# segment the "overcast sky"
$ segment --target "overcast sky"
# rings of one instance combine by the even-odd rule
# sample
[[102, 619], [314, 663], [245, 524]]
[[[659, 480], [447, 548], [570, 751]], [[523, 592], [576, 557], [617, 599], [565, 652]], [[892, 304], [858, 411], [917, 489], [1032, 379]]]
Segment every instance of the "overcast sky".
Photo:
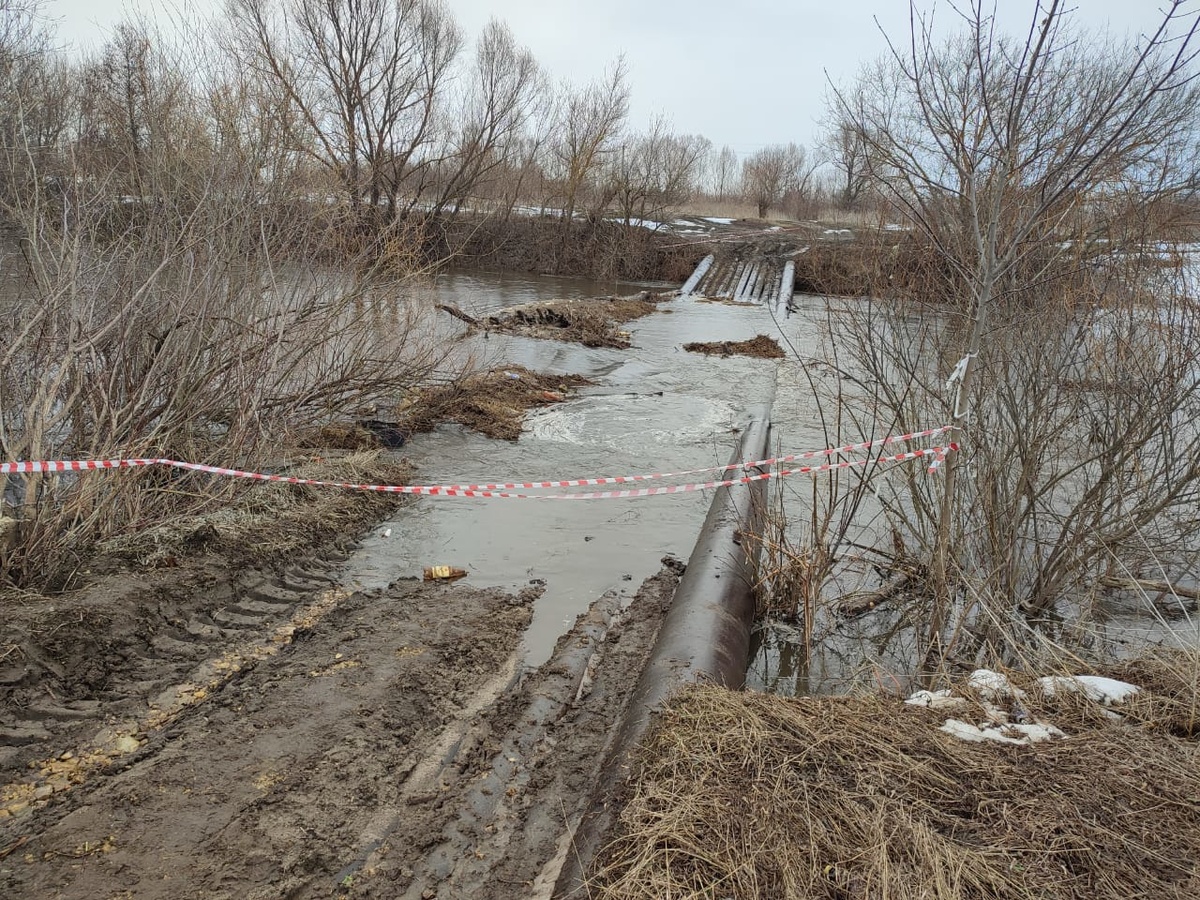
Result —
[[[665, 113], [677, 131], [704, 134], [718, 147], [727, 143], [743, 156], [771, 143], [797, 141], [811, 146], [819, 129], [827, 80], [848, 81], [861, 62], [878, 56], [886, 46], [876, 22], [891, 35], [907, 34], [908, 0], [446, 0], [471, 41], [492, 15], [505, 21], [553, 77], [582, 83], [599, 76], [622, 53], [628, 64], [632, 92], [631, 125], [641, 127], [658, 113]], [[107, 29], [124, 17], [163, 7], [161, 0], [46, 0], [45, 11], [59, 20], [61, 40], [77, 45], [101, 42]], [[1143, 32], [1155, 21], [1160, 4], [1154, 0], [1075, 0], [1080, 22], [1092, 28], [1108, 28], [1119, 34]], [[1025, 25], [1034, 0], [1001, 0], [1002, 11]], [[219, 11], [224, 0], [192, 0], [191, 6], [202, 15]], [[950, 12], [942, 2], [938, 16], [948, 20]]]

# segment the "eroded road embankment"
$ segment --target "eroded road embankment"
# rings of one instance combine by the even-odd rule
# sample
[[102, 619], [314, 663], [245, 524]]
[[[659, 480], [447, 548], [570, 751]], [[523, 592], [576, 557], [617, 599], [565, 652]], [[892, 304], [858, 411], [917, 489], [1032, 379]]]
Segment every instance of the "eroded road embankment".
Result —
[[[528, 897], [552, 885], [599, 764], [678, 582], [678, 565], [647, 580], [625, 612], [616, 596], [601, 597], [560, 642], [551, 661], [534, 673], [519, 667], [519, 638], [529, 620], [533, 591], [517, 595], [404, 580], [382, 591], [349, 594], [329, 586], [292, 598], [291, 615], [244, 652], [200, 662], [187, 683], [157, 695], [177, 699], [125, 725], [107, 756], [94, 750], [113, 743], [113, 725], [72, 746], [63, 746], [64, 733], [21, 746], [32, 766], [5, 772], [10, 813], [0, 820], [0, 895], [77, 898], [392, 897]], [[163, 660], [164, 670], [175, 676], [178, 662]]]

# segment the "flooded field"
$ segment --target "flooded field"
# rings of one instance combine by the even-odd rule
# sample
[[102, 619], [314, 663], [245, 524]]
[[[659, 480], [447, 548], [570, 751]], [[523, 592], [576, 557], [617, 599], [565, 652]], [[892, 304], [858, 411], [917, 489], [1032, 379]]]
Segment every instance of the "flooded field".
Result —
[[[324, 508], [271, 517], [245, 542], [313, 531], [317, 547], [333, 541], [344, 553], [301, 544], [279, 558], [214, 539], [217, 529], [190, 531], [206, 550], [29, 610], [0, 663], [11, 718], [0, 726], [0, 892], [13, 896], [185, 896], [181, 884], [212, 897], [241, 897], [255, 884], [261, 896], [434, 897], [487, 896], [502, 900], [552, 896], [607, 763], [680, 582], [682, 565], [691, 552], [714, 495], [699, 491], [647, 497], [580, 501], [417, 497], [395, 506], [377, 495], [355, 495], [379, 503], [339, 520]], [[837, 375], [830, 361], [848, 364], [844, 324], [856, 302], [799, 296], [791, 312], [677, 296], [628, 324], [629, 349], [600, 349], [475, 329], [461, 347], [481, 365], [525, 379], [533, 373], [585, 376], [591, 383], [528, 412], [519, 441], [491, 439], [453, 424], [412, 436], [396, 454], [415, 465], [414, 484], [498, 483], [694, 471], [725, 464], [753, 410], [772, 403], [773, 450], [786, 455], [892, 434], [890, 423], [836, 413], [868, 406], [872, 385]], [[861, 685], [895, 686], [914, 669], [915, 629], [900, 602], [844, 617], [832, 600], [881, 585], [867, 550], [889, 539], [874, 494], [867, 490], [849, 520], [810, 631], [774, 620], [761, 626], [746, 678], [752, 690], [789, 694], [836, 693]], [[475, 316], [530, 301], [628, 294], [648, 286], [455, 273], [437, 281], [435, 300]], [[856, 482], [798, 474], [774, 485], [772, 507], [789, 521], [768, 538], [804, 547], [813, 503]], [[1102, 627], [1130, 653], [1156, 642], [1186, 640], [1191, 620], [1131, 619], [1127, 609]], [[686, 352], [685, 343], [747, 341], [762, 336], [787, 349], [784, 359]], [[873, 474], [870, 488], [906, 490], [905, 476], [936, 477], [906, 463]], [[468, 575], [453, 585], [421, 579], [428, 566], [461, 567]], [[461, 320], [439, 313], [438, 331], [462, 333]], [[401, 313], [376, 300], [381, 329]], [[399, 469], [345, 479], [403, 479]], [[704, 482], [715, 476], [699, 471], [672, 482]]]

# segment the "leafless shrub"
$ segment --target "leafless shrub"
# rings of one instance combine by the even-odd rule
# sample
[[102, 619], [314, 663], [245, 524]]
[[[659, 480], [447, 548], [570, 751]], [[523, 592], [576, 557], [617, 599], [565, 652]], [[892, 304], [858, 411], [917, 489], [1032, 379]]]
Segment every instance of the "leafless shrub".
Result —
[[933, 658], [945, 649], [970, 657], [987, 649], [1004, 651], [1031, 639], [1030, 620], [1086, 610], [1106, 572], [1185, 564], [1192, 550], [1200, 439], [1191, 422], [1197, 401], [1196, 304], [1147, 252], [1164, 234], [1162, 210], [1191, 190], [1195, 101], [1192, 39], [1200, 19], [1183, 1], [1166, 5], [1161, 27], [1135, 46], [1075, 34], [1064, 3], [1041, 3], [1024, 42], [1001, 37], [980, 2], [962, 8], [963, 34], [939, 42], [930, 21], [914, 11], [913, 35], [849, 89], [835, 92], [835, 118], [866, 144], [873, 186], [904, 212], [963, 290], [964, 303], [944, 321], [905, 303], [866, 303], [848, 318], [848, 330], [865, 395], [881, 415], [905, 428], [952, 422], [960, 427], [964, 453], [951, 455], [942, 485], [920, 476], [884, 501], [896, 530], [928, 559], [936, 602], [922, 614]]
[[657, 118], [645, 133], [633, 136], [616, 152], [609, 176], [617, 210], [627, 226], [647, 222], [656, 222], [688, 200], [694, 191], [700, 165], [709, 148], [709, 142], [701, 136], [672, 134], [663, 118]]
[[550, 144], [549, 173], [559, 186], [564, 234], [568, 231], [577, 210], [582, 206], [594, 216], [606, 208], [611, 197], [599, 193], [599, 174], [606, 159], [614, 150], [628, 115], [629, 95], [626, 64], [621, 58], [609, 70], [604, 80], [568, 91], [563, 98], [558, 120], [558, 137]]
[[777, 205], [790, 193], [804, 194], [815, 168], [810, 164], [804, 146], [793, 143], [784, 145], [773, 145], [762, 148], [743, 162], [742, 173], [742, 188], [745, 198], [756, 205], [759, 218], [765, 218], [769, 209]]
[[740, 194], [739, 170], [737, 153], [730, 146], [725, 145], [718, 151], [713, 152], [708, 164], [708, 179], [707, 186], [714, 200], [721, 202], [728, 202]]
[[[171, 458], [256, 469], [286, 466], [289, 433], [389, 404], [441, 367], [457, 370], [453, 342], [435, 331], [431, 314], [409, 277], [409, 249], [399, 233], [393, 254], [343, 258], [339, 267], [299, 265], [329, 246], [323, 223], [295, 216], [291, 200], [295, 186], [282, 166], [264, 178], [265, 134], [278, 125], [277, 110], [264, 102], [259, 118], [229, 109], [232, 95], [264, 97], [247, 83], [210, 86], [207, 94], [176, 76], [168, 60], [187, 55], [161, 52], [154, 36], [124, 28], [84, 73], [90, 88], [80, 107], [82, 127], [76, 139], [57, 148], [54, 177], [44, 176], [39, 154], [9, 155], [9, 174], [41, 189], [12, 194], [2, 212], [17, 227], [25, 277], [5, 301], [14, 331], [0, 355], [0, 455], [5, 459]], [[95, 542], [127, 529], [210, 508], [245, 487], [236, 483], [158, 469], [79, 476], [28, 475], [8, 480], [4, 511], [17, 521], [12, 550], [0, 562], [0, 581], [63, 587]], [[195, 126], [187, 140], [176, 139], [174, 124]]]

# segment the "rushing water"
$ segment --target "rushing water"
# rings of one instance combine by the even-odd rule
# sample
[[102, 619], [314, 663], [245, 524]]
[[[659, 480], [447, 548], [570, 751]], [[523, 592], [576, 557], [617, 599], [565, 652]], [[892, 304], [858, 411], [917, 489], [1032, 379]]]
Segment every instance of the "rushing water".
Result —
[[[725, 464], [751, 407], [771, 398], [778, 364], [771, 360], [707, 357], [682, 351], [684, 341], [749, 338], [774, 329], [769, 310], [727, 307], [684, 299], [665, 304], [660, 312], [628, 324], [634, 346], [629, 350], [591, 349], [557, 342], [491, 335], [485, 349], [490, 362], [520, 364], [541, 372], [582, 374], [597, 382], [566, 402], [530, 413], [520, 442], [497, 442], [450, 425], [414, 438], [404, 451], [418, 466], [421, 483], [501, 482], [681, 471]], [[423, 566], [443, 563], [468, 569], [472, 584], [513, 588], [545, 583], [527, 638], [529, 664], [547, 659], [557, 637], [600, 595], [611, 590], [631, 597], [642, 580], [658, 571], [663, 555], [687, 559], [712, 497], [709, 491], [643, 498], [576, 502], [423, 498], [407, 505], [371, 536], [354, 564], [353, 577], [367, 588], [419, 574]], [[637, 286], [586, 283], [576, 280], [471, 275], [451, 275], [438, 283], [438, 299], [472, 312], [554, 296], [591, 296], [635, 291]]]
[[[663, 304], [659, 312], [627, 324], [634, 346], [629, 350], [591, 349], [572, 344], [491, 334], [474, 338], [470, 349], [487, 365], [518, 365], [553, 374], [582, 374], [595, 382], [565, 402], [530, 412], [520, 442], [495, 441], [450, 425], [413, 438], [403, 451], [418, 467], [417, 480], [429, 484], [531, 481], [693, 470], [726, 463], [752, 407], [772, 398], [772, 442], [784, 454], [862, 439], [859, 431], [841, 433], [816, 401], [834, 382], [845, 395], [854, 385], [837, 381], [820, 361], [831, 356], [839, 306], [818, 298], [798, 298], [794, 315], [778, 322], [769, 308], [718, 305], [685, 298]], [[556, 640], [594, 600], [609, 590], [628, 598], [668, 553], [686, 561], [712, 498], [709, 491], [640, 498], [581, 502], [419, 497], [369, 536], [352, 563], [350, 577], [359, 587], [374, 588], [400, 578], [418, 577], [425, 566], [446, 564], [467, 569], [472, 584], [515, 590], [531, 585], [545, 586], [526, 639], [527, 664], [536, 665], [548, 658]], [[808, 659], [797, 636], [777, 627], [761, 631], [748, 674], [750, 687], [787, 693], [827, 692], [912, 669], [912, 630], [897, 611], [883, 608], [855, 620], [826, 619], [815, 635], [816, 652]], [[436, 300], [476, 314], [529, 301], [632, 293], [641, 286], [545, 277], [456, 273], [436, 279]], [[776, 335], [793, 356], [785, 361], [708, 357], [682, 351], [685, 341], [742, 340], [759, 334]], [[1125, 615], [1108, 625], [1129, 647], [1178, 638], [1161, 620]], [[881, 539], [879, 512], [869, 494], [855, 513], [848, 539], [863, 546]], [[794, 517], [830, 482], [801, 476], [783, 482], [778, 489]], [[867, 564], [839, 568], [833, 593], [878, 586], [878, 577]], [[806, 523], [796, 522], [792, 538], [802, 542]], [[881, 472], [875, 483], [902, 475]], [[866, 431], [888, 426], [860, 423]]]

